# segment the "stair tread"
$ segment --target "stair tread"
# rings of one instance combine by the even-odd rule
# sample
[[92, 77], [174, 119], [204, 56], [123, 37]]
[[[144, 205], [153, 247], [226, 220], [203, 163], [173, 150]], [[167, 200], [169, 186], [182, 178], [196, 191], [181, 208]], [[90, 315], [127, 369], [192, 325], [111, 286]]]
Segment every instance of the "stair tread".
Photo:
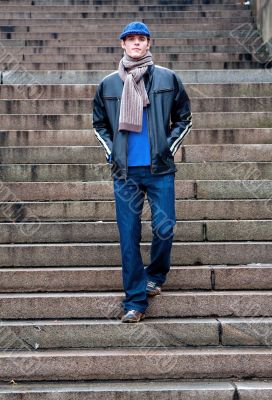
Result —
[[[253, 295], [258, 297], [259, 296], [265, 296], [272, 297], [272, 290], [238, 290], [209, 290], [171, 290], [163, 291], [162, 297], [171, 299], [171, 297], [185, 298], [189, 296], [198, 297], [218, 297], [223, 296], [227, 298], [229, 296], [242, 296], [249, 297]], [[117, 296], [123, 295], [123, 291], [118, 290], [110, 292], [89, 291], [73, 292], [41, 292], [37, 293], [33, 292], [29, 293], [22, 293], [18, 292], [14, 293], [0, 293], [0, 299], [17, 299], [24, 298], [28, 299], [35, 298], [46, 298], [50, 299], [66, 297], [72, 298], [91, 297], [98, 297], [113, 298]]]
[[[221, 316], [219, 317], [186, 317], [181, 318], [177, 317], [154, 317], [151, 319], [144, 319], [141, 324], [149, 325], [158, 324], [175, 324], [179, 325], [194, 324], [214, 324], [225, 323], [238, 324], [242, 323], [247, 324], [272, 324], [272, 317], [265, 316], [264, 315], [260, 321], [260, 317], [236, 317], [238, 316], [228, 317]], [[109, 325], [111, 326], [120, 324], [120, 320], [115, 318], [104, 318], [96, 319], [80, 318], [48, 319], [37, 319], [13, 320], [13, 319], [1, 321], [1, 327], [15, 326], [22, 327], [52, 326], [69, 326], [102, 325]]]
[[[133, 381], [118, 381], [78, 383], [72, 381], [63, 383], [50, 382], [40, 383], [36, 383], [28, 382], [27, 384], [17, 383], [16, 385], [0, 384], [0, 393], [36, 393], [38, 392], [45, 393], [77, 392], [100, 391], [104, 392], [108, 390], [116, 390], [121, 392], [140, 391], [151, 391], [158, 392], [162, 390], [167, 390], [171, 389], [178, 390], [187, 390], [185, 391], [198, 390], [209, 391], [214, 389], [223, 390], [234, 391], [233, 385], [229, 382], [208, 381], [198, 382], [182, 382], [176, 381], [174, 382], [160, 381], [156, 379], [155, 381], [150, 380], [147, 382], [137, 380], [137, 382]], [[264, 382], [260, 381], [252, 384], [258, 387], [271, 387], [272, 382]], [[243, 383], [247, 388], [247, 382]]]
[[[112, 348], [90, 349], [72, 349], [52, 350], [52, 349], [40, 351], [36, 350], [32, 352], [28, 351], [14, 351], [10, 354], [5, 351], [0, 351], [0, 358], [24, 358], [37, 357], [41, 358], [52, 357], [69, 357], [73, 356], [77, 357], [94, 356], [108, 357], [113, 356], [128, 356], [133, 355], [140, 358], [145, 357], [138, 349], [131, 348], [118, 348], [110, 349]], [[176, 355], [197, 355], [204, 354], [211, 355], [237, 354], [235, 355], [258, 354], [272, 355], [272, 348], [252, 347], [247, 347], [241, 348], [237, 347], [233, 348], [203, 347], [198, 347], [197, 349], [189, 348], [182, 348], [182, 349], [166, 347], [162, 349], [150, 347], [148, 352], [149, 356], [154, 355], [164, 355], [168, 356], [169, 354]]]

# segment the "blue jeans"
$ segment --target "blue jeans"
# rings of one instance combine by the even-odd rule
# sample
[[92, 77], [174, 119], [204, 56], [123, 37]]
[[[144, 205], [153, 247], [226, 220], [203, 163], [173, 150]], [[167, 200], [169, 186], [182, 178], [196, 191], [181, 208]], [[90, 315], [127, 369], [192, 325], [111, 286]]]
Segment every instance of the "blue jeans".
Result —
[[[165, 282], [166, 276], [170, 269], [170, 256], [174, 234], [173, 229], [176, 222], [175, 209], [175, 204], [174, 173], [159, 175], [152, 175], [149, 167], [128, 167], [128, 180], [114, 178], [114, 188], [116, 215], [119, 232], [121, 252], [123, 285], [125, 293], [125, 297], [123, 304], [125, 312], [130, 309], [134, 309], [144, 313], [148, 305], [146, 290], [147, 279], [161, 285]], [[152, 229], [153, 236], [152, 241], [150, 259], [149, 265], [145, 268], [142, 259], [140, 250], [141, 232], [141, 216], [144, 203], [145, 192], [151, 209]]]

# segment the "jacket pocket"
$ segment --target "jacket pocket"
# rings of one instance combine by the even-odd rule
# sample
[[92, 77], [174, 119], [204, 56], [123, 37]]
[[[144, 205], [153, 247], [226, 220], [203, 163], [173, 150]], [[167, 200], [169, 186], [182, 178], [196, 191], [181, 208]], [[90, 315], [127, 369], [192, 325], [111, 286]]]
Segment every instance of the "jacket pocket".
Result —
[[103, 95], [102, 98], [106, 100], [118, 100], [119, 99], [120, 101], [121, 97], [119, 96], [113, 96]]
[[115, 135], [118, 132], [119, 120], [121, 98], [121, 96], [111, 96], [103, 95], [103, 100], [110, 122], [112, 126], [112, 129]]
[[158, 89], [154, 90], [154, 93], [157, 94], [169, 92], [173, 92], [174, 90], [174, 88], [160, 88], [162, 89]]

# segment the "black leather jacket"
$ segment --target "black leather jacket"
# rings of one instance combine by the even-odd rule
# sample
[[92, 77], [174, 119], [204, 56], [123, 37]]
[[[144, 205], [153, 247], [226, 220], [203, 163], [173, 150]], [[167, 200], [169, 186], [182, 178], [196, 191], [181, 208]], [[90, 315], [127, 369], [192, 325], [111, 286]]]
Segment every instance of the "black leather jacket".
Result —
[[[192, 119], [190, 105], [190, 101], [179, 77], [171, 70], [157, 66], [151, 65], [148, 69], [144, 77], [145, 84], [150, 103], [147, 107], [148, 127], [151, 152], [151, 173], [158, 174], [163, 174], [177, 171], [174, 161], [174, 155], [186, 135], [190, 131], [192, 124]], [[98, 88], [94, 99], [93, 116], [93, 125], [96, 136], [104, 148], [107, 160], [112, 166], [112, 176], [126, 179], [127, 175], [127, 145], [128, 131], [118, 131], [120, 106], [120, 102], [122, 94], [123, 82], [116, 71], [103, 79]]]

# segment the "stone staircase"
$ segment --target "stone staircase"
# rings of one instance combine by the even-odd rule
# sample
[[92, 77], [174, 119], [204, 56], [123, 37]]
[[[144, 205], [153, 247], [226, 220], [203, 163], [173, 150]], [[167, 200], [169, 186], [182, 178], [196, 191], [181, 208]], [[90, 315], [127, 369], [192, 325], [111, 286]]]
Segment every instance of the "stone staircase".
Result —
[[[238, 0], [123, 0], [2, 0], [0, 4], [0, 123], [0, 400], [115, 400], [215, 400], [267, 400], [272, 398], [272, 137], [272, 77], [271, 62], [256, 30], [250, 9]], [[152, 51], [156, 63], [174, 69], [181, 75], [192, 103], [194, 128], [177, 154], [176, 195], [177, 222], [171, 269], [163, 294], [151, 300], [146, 320], [136, 325], [122, 324], [119, 319], [122, 288], [119, 247], [109, 166], [105, 164], [104, 151], [99, 147], [92, 130], [92, 100], [99, 80], [117, 67], [122, 52], [117, 38], [123, 26], [134, 18], [148, 23], [154, 37]], [[149, 207], [144, 206], [142, 251], [146, 264], [151, 235]]]

